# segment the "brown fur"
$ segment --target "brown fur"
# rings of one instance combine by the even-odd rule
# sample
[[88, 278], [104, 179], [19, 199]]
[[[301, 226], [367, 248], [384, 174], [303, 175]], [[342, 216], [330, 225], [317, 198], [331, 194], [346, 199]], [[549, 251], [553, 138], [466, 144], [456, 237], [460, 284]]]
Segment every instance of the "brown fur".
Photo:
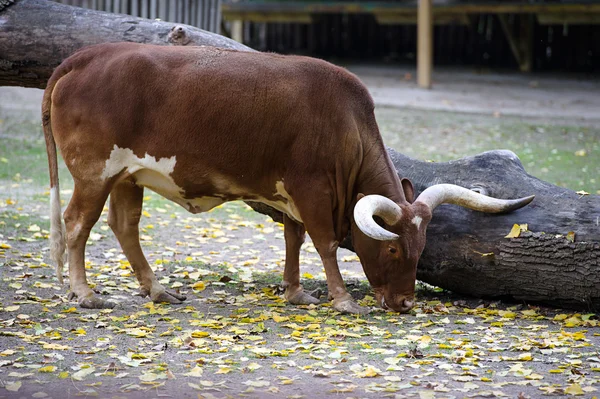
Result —
[[[149, 154], [158, 160], [176, 157], [176, 164], [171, 176], [185, 199], [213, 196], [225, 201], [236, 199], [286, 202], [275, 190], [276, 183], [281, 180], [300, 213], [303, 228], [285, 235], [288, 240], [301, 240], [305, 227], [324, 261], [330, 295], [335, 300], [348, 300], [335, 257], [338, 244], [347, 234], [352, 224], [352, 211], [359, 193], [384, 195], [404, 207], [409, 207], [401, 184], [386, 152], [375, 121], [373, 101], [364, 85], [346, 70], [320, 60], [305, 57], [243, 52], [205, 47], [166, 47], [126, 43], [87, 46], [66, 60], [53, 73], [44, 96], [43, 113], [52, 185], [57, 186], [55, 140], [75, 182], [75, 193], [65, 213], [71, 272], [71, 288], [84, 307], [100, 306], [86, 285], [83, 258], [85, 241], [109, 194], [119, 189], [120, 202], [111, 201], [111, 208], [126, 203], [131, 212], [113, 212], [115, 231], [145, 291], [155, 300], [165, 293], [153, 276], [136, 243], [137, 233], [136, 216], [141, 210], [141, 188], [127, 189], [124, 185], [138, 186], [139, 175], [123, 170], [105, 180], [100, 178], [114, 148], [129, 149], [140, 159]], [[374, 288], [389, 291], [389, 306], [411, 297], [414, 286], [414, 269], [424, 243], [424, 232], [414, 237], [420, 242], [403, 244], [411, 252], [402, 259], [370, 259], [374, 255], [361, 253], [363, 246], [374, 252], [388, 247], [353, 230], [357, 250]], [[291, 297], [301, 291], [295, 252], [286, 263], [285, 284]], [[391, 230], [402, 230], [402, 239], [410, 241], [408, 227], [387, 226]], [[300, 226], [299, 221], [289, 214], [286, 223]], [[402, 294], [395, 294], [399, 280], [404, 280]], [[388, 275], [393, 267], [394, 282], [379, 277]], [[288, 245], [297, 253], [299, 244]]]

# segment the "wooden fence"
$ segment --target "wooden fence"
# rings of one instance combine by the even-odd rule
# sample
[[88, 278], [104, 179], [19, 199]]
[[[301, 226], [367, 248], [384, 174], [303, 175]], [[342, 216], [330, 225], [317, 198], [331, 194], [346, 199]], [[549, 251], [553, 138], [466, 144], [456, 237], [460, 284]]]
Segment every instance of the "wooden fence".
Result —
[[190, 25], [212, 32], [219, 33], [221, 21], [221, 0], [55, 0], [61, 3], [74, 6], [109, 12], [127, 14], [139, 17], [153, 19], [160, 19], [165, 21]]
[[[384, 61], [413, 64], [416, 59], [417, 30], [415, 25], [380, 25], [372, 15], [321, 14], [314, 15], [312, 23], [246, 23], [244, 27], [244, 43], [258, 50], [310, 55], [328, 59], [359, 60], [373, 62]], [[519, 69], [511, 50], [510, 44], [503, 31], [498, 16], [491, 14], [480, 14], [472, 17], [468, 25], [458, 24], [436, 25], [434, 29], [434, 65], [469, 65], [480, 68], [502, 68]], [[539, 71], [574, 71], [596, 73], [600, 72], [600, 25], [543, 25], [535, 22], [533, 29], [532, 55], [533, 61], [532, 69]], [[511, 16], [517, 23], [519, 16]]]
[[258, 50], [285, 53], [302, 53], [325, 58], [371, 59], [414, 63], [417, 57], [417, 5], [433, 2], [433, 50], [434, 64], [471, 65], [482, 67], [516, 67], [522, 70], [560, 70], [594, 72], [600, 71], [600, 1], [594, 0], [362, 0], [247, 0], [243, 1], [223, 0], [222, 10], [225, 21], [244, 21], [244, 25], [239, 27], [240, 40]]

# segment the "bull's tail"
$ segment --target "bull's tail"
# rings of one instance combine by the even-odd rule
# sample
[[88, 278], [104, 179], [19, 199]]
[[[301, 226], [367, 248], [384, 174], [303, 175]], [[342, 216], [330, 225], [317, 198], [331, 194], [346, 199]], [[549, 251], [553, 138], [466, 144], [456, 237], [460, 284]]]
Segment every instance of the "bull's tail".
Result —
[[68, 70], [62, 69], [61, 66], [55, 72], [50, 79], [44, 94], [42, 104], [42, 122], [46, 145], [49, 166], [50, 182], [50, 204], [51, 208], [50, 217], [50, 255], [56, 266], [56, 273], [60, 284], [63, 283], [64, 256], [66, 244], [65, 235], [65, 230], [62, 218], [59, 182], [56, 144], [52, 133], [51, 122], [52, 93], [56, 84], [61, 77], [68, 73]]

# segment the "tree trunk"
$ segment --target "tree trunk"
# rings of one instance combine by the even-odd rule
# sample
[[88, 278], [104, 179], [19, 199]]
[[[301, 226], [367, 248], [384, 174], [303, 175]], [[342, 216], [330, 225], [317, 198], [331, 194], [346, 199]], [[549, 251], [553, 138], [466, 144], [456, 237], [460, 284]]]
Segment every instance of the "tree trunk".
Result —
[[11, 5], [12, 0], [0, 0], [0, 85], [44, 88], [55, 67], [79, 48], [97, 43], [126, 41], [170, 45], [205, 45], [251, 51], [253, 50], [239, 43], [219, 35], [189, 26], [122, 15], [74, 7], [45, 0], [17, 0]]
[[[446, 163], [433, 163], [417, 161], [388, 148], [388, 152], [400, 176], [411, 179], [418, 194], [429, 186], [440, 183], [453, 183], [498, 198], [517, 198], [535, 194], [537, 198], [529, 205], [511, 213], [498, 215], [486, 214], [451, 205], [442, 205], [436, 209], [427, 233], [427, 244], [417, 270], [417, 279], [459, 293], [479, 297], [504, 298], [549, 304], [555, 306], [594, 310], [600, 308], [600, 196], [580, 195], [570, 190], [558, 187], [527, 174], [517, 156], [509, 151], [492, 151]], [[528, 224], [529, 230], [517, 238], [504, 238], [515, 224]], [[253, 208], [281, 222], [281, 215], [276, 211], [263, 205], [250, 203]], [[347, 238], [341, 245], [352, 250], [351, 238]], [[574, 243], [566, 237], [570, 232], [574, 232]]]
[[[505, 297], [560, 306], [593, 309], [600, 309], [600, 197], [580, 195], [537, 179], [527, 174], [516, 156], [508, 151], [493, 151], [447, 163], [428, 163], [415, 160], [388, 149], [399, 175], [412, 180], [418, 193], [436, 183], [454, 183], [499, 198], [517, 198], [536, 193], [536, 199], [529, 206], [509, 214], [499, 215], [484, 214], [451, 205], [443, 205], [437, 208], [428, 230], [428, 242], [418, 267], [418, 279], [460, 293], [481, 297]], [[0, 84], [44, 88], [53, 69], [66, 57], [82, 46], [109, 41], [129, 41], [170, 45], [208, 45], [254, 51], [247, 47], [218, 35], [187, 26], [83, 9], [40, 0], [0, 0]], [[511, 239], [503, 238], [515, 223], [528, 224], [531, 231]], [[281, 214], [272, 208], [251, 202], [255, 209], [281, 222]], [[572, 231], [576, 234], [573, 243], [565, 237]], [[349, 237], [342, 245], [351, 249], [351, 241]]]

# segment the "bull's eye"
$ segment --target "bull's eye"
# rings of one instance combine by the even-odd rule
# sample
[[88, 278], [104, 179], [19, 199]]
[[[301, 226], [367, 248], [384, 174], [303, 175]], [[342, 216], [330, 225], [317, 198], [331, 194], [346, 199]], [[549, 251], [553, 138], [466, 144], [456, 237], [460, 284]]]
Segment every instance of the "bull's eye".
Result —
[[489, 196], [489, 190], [481, 185], [475, 184], [474, 185], [470, 187], [470, 190], [478, 193], [484, 195]]
[[395, 254], [397, 253], [397, 249], [393, 247], [390, 246], [388, 249], [390, 254]]

